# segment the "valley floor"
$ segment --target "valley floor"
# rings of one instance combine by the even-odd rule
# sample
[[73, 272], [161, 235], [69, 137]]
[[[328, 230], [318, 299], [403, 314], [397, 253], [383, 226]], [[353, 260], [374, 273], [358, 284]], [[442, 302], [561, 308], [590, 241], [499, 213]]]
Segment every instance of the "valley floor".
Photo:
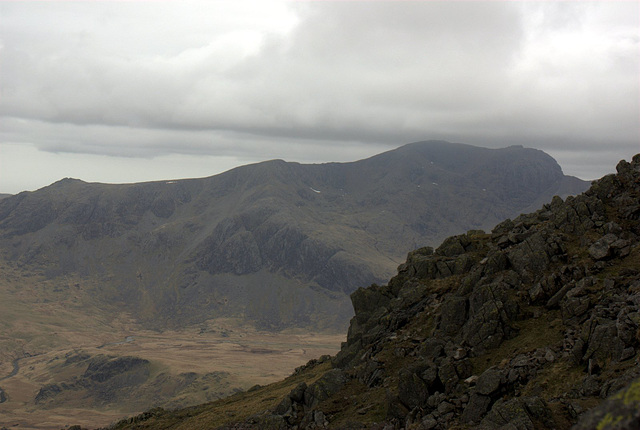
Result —
[[131, 315], [119, 311], [115, 306], [108, 309], [97, 305], [91, 292], [99, 281], [89, 279], [68, 277], [51, 279], [41, 273], [28, 271], [0, 260], [0, 428], [19, 429], [59, 429], [74, 425], [83, 425], [87, 427], [106, 426], [124, 417], [158, 406], [169, 408], [184, 407], [217, 399], [258, 384], [264, 384], [283, 379], [297, 367], [323, 355], [337, 353], [345, 335], [296, 332], [292, 330], [278, 333], [259, 331], [238, 319], [213, 319], [200, 324], [173, 331], [154, 331], [142, 328]]
[[[60, 429], [71, 425], [106, 426], [126, 416], [157, 406], [154, 402], [161, 400], [164, 407], [181, 407], [213, 400], [239, 390], [245, 390], [256, 384], [265, 384], [282, 379], [290, 374], [296, 367], [322, 355], [337, 353], [345, 335], [304, 334], [292, 332], [270, 333], [257, 331], [250, 327], [229, 319], [209, 321], [205, 324], [178, 331], [155, 332], [141, 329], [132, 324], [114, 324], [115, 329], [107, 334], [61, 328], [65, 333], [52, 333], [56, 336], [64, 335], [65, 345], [47, 352], [30, 343], [31, 352], [20, 351], [21, 356], [9, 361], [6, 349], [0, 368], [0, 387], [5, 393], [6, 401], [0, 404], [0, 427], [20, 429]], [[148, 382], [133, 401], [114, 393], [112, 401], [100, 391], [100, 387], [86, 387], [83, 377], [93, 358], [102, 356], [121, 357], [137, 357], [150, 362]], [[193, 382], [181, 390], [175, 391], [177, 377], [184, 379], [184, 375], [193, 375]], [[41, 388], [54, 385], [63, 389], [50, 395]], [[3, 336], [4, 344], [19, 344], [20, 340]]]

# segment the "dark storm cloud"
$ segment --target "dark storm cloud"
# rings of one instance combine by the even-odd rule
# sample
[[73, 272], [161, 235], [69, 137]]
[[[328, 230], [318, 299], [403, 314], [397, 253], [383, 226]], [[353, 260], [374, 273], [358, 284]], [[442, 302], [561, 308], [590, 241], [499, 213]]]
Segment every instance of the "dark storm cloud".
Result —
[[[251, 159], [296, 156], [299, 161], [342, 159], [364, 145], [391, 146], [418, 140], [437, 138], [489, 146], [522, 144], [569, 156], [573, 152], [599, 152], [606, 146], [616, 159], [639, 151], [639, 7], [637, 3], [579, 2], [232, 2], [111, 2], [25, 3], [3, 2], [1, 8], [0, 116], [3, 122], [0, 141], [32, 144], [43, 151], [145, 157], [172, 154], [219, 154]], [[331, 146], [331, 157], [317, 148]]]

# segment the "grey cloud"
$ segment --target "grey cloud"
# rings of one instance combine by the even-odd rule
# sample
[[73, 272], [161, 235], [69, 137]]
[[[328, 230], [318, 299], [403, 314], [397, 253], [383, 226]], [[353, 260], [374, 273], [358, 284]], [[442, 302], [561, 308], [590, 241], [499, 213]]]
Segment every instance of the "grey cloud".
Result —
[[293, 155], [307, 162], [323, 153], [316, 148], [333, 144], [337, 154], [360, 154], [364, 143], [380, 148], [424, 139], [437, 138], [491, 146], [522, 144], [543, 149], [591, 151], [606, 145], [617, 155], [637, 150], [640, 111], [638, 77], [640, 42], [637, 35], [639, 7], [636, 3], [601, 4], [504, 2], [293, 2], [279, 5], [283, 28], [296, 27], [281, 31], [258, 16], [267, 9], [254, 10], [243, 2], [171, 3], [73, 3], [57, 4], [2, 4], [2, 61], [0, 114], [5, 125], [0, 133], [0, 141], [29, 142], [46, 151], [149, 157], [165, 154], [218, 154], [270, 158]]
[[190, 156], [197, 155], [217, 157], [236, 157], [246, 163], [278, 158], [307, 162], [350, 161], [370, 156], [388, 149], [388, 145], [380, 144], [337, 141], [307, 138], [304, 145], [300, 145], [299, 139], [241, 133], [229, 131], [193, 130], [178, 130], [95, 125], [55, 124], [46, 122], [8, 118], [3, 121], [3, 141], [12, 144], [30, 144], [37, 141], [38, 148], [49, 153], [87, 154], [126, 158], [154, 158], [177, 154]]

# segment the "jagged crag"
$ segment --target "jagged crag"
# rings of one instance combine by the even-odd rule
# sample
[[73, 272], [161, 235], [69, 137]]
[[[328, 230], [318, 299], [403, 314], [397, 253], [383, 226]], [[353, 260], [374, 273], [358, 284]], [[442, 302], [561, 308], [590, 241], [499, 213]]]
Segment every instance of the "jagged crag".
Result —
[[179, 411], [153, 410], [117, 424], [114, 428], [217, 428], [236, 429], [255, 428], [312, 428], [509, 429], [628, 429], [640, 428], [639, 304], [640, 300], [640, 153], [630, 162], [620, 161], [616, 174], [605, 176], [583, 194], [563, 200], [557, 197], [537, 212], [502, 222], [490, 233], [473, 231], [446, 239], [438, 249], [424, 248], [412, 252], [387, 285], [360, 288], [351, 295], [355, 313], [345, 342], [336, 357], [311, 361], [281, 383], [252, 389], [219, 402]]

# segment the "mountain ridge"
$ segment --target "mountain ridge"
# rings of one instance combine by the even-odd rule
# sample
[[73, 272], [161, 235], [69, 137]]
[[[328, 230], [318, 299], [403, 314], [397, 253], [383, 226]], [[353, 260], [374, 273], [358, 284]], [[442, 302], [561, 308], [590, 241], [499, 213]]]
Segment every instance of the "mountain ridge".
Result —
[[[359, 286], [387, 278], [411, 248], [436, 243], [448, 235], [474, 228], [485, 228], [540, 201], [548, 201], [559, 189], [574, 193], [586, 188], [586, 184], [564, 176], [554, 159], [540, 151], [516, 147], [491, 149], [438, 141], [412, 143], [361, 161], [307, 165], [275, 160], [240, 167], [208, 178], [160, 181], [119, 185], [93, 183], [67, 178], [35, 192], [25, 192], [0, 200], [0, 249], [6, 259], [27, 267], [33, 264], [53, 277], [77, 272], [87, 276], [97, 276], [105, 288], [95, 293], [106, 302], [115, 302], [136, 311], [141, 319], [156, 325], [193, 323], [215, 314], [231, 315], [243, 314], [267, 329], [308, 324], [325, 328], [342, 328], [350, 316], [348, 294]], [[269, 279], [294, 301], [286, 306], [246, 277]], [[165, 321], [154, 320], [158, 309], [167, 317]], [[215, 299], [205, 306], [202, 297], [214, 295]], [[246, 301], [259, 303], [246, 308]], [[334, 309], [340, 309], [337, 321]]]

